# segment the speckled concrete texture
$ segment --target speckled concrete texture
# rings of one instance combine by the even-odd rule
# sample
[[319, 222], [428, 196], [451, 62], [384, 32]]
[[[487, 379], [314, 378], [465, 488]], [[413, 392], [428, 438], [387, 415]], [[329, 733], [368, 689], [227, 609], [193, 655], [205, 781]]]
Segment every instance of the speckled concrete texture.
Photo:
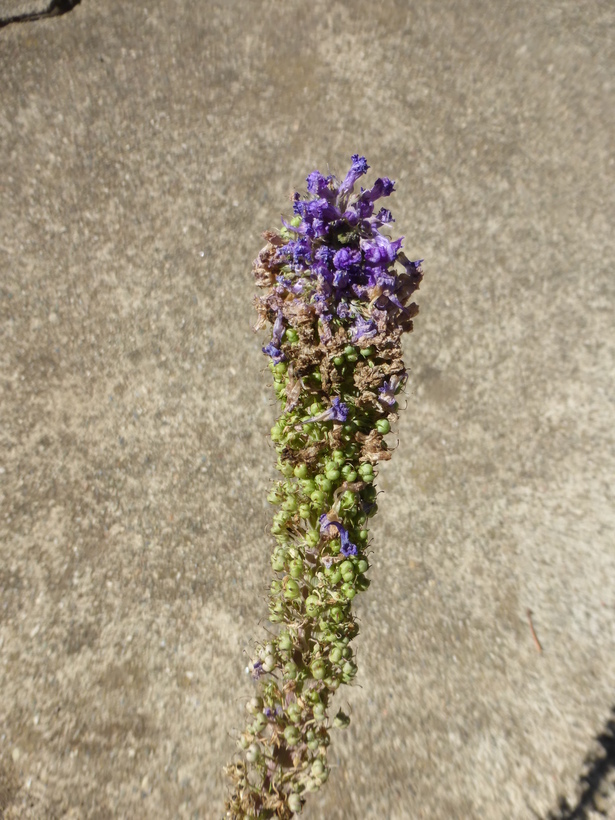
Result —
[[[225, 787], [221, 769], [231, 756], [249, 688], [245, 652], [264, 627], [269, 548], [266, 494], [275, 459], [266, 437], [275, 413], [259, 339], [253, 332], [251, 261], [261, 247], [260, 231], [278, 223], [291, 191], [314, 167], [344, 172], [351, 152], [365, 153], [374, 171], [398, 180], [392, 207], [409, 256], [426, 259], [416, 329], [404, 348], [412, 373], [393, 460], [382, 468], [380, 513], [374, 521], [372, 586], [356, 603], [361, 620], [358, 685], [340, 694], [354, 720], [332, 745], [333, 776], [304, 812], [305, 820], [521, 820], [546, 817], [564, 796], [574, 806], [585, 761], [615, 704], [614, 387], [615, 7], [603, 2], [324, 0], [162, 0], [149, 4], [86, 0], [64, 17], [4, 27], [0, 35], [0, 809], [9, 818], [220, 818]], [[615, 818], [615, 802], [607, 792], [602, 808]], [[543, 652], [532, 639], [527, 608]]]

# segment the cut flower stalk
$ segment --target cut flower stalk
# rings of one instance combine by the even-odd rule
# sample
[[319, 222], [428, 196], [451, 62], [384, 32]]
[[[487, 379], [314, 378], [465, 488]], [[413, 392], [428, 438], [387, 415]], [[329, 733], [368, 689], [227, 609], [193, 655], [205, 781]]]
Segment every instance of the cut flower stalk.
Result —
[[401, 250], [402, 239], [393, 240], [386, 234], [393, 219], [386, 207], [375, 212], [376, 201], [393, 193], [394, 183], [386, 177], [377, 179], [371, 188], [354, 192], [357, 181], [369, 170], [365, 158], [353, 154], [351, 167], [342, 182], [314, 171], [307, 178], [307, 196], [294, 195], [292, 220], [265, 234], [267, 243], [254, 262], [254, 278], [264, 294], [257, 297], [258, 327], [271, 326], [271, 341], [264, 347], [282, 411], [270, 433], [278, 454], [277, 468], [282, 476], [267, 497], [277, 508], [271, 532], [275, 540], [271, 561], [275, 575], [269, 591], [269, 618], [277, 633], [258, 646], [249, 667], [257, 692], [247, 703], [248, 723], [239, 740], [240, 758], [226, 768], [234, 789], [226, 802], [227, 818], [289, 818], [300, 812], [308, 794], [318, 789], [330, 776], [327, 758], [331, 727], [346, 727], [350, 720], [341, 710], [333, 718], [328, 710], [339, 685], [352, 683], [357, 671], [351, 642], [359, 630], [350, 605], [354, 597], [368, 587], [368, 522], [377, 510], [377, 463], [392, 456], [384, 438], [397, 418], [397, 397], [408, 379], [401, 352], [401, 335], [411, 330], [418, 307], [410, 300], [422, 277], [420, 261], [411, 262]]

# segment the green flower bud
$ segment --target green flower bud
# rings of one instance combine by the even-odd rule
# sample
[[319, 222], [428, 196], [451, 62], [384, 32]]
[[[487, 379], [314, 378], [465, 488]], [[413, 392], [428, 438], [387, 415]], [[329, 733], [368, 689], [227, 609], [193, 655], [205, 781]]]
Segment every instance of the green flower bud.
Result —
[[287, 578], [284, 582], [284, 596], [289, 600], [293, 600], [297, 599], [300, 595], [300, 588], [297, 582], [291, 578]]
[[279, 650], [288, 651], [293, 647], [293, 642], [291, 637], [289, 633], [285, 631], [281, 631], [278, 636], [277, 644]]
[[331, 573], [329, 580], [330, 586], [337, 586], [342, 578], [342, 574], [339, 568], [335, 568]]
[[306, 533], [305, 540], [308, 546], [315, 547], [319, 543], [320, 539], [320, 533], [316, 530], [311, 530]]
[[391, 429], [389, 421], [386, 419], [378, 419], [375, 426], [378, 432], [384, 435], [386, 435]]
[[246, 752], [246, 760], [250, 763], [255, 763], [259, 760], [260, 756], [260, 750], [257, 744], [252, 743], [249, 747]]
[[302, 711], [301, 706], [296, 702], [292, 702], [294, 703], [290, 703], [286, 710], [289, 720], [293, 723], [298, 723], [301, 719], [301, 715]]
[[311, 617], [314, 617], [318, 612], [320, 608], [320, 601], [318, 597], [314, 595], [310, 595], [305, 599], [305, 604], [306, 614]]
[[306, 464], [302, 463], [295, 466], [294, 471], [294, 476], [300, 479], [305, 479], [308, 474], [308, 469]]
[[298, 667], [293, 661], [289, 661], [284, 667], [284, 676], [289, 679], [292, 680], [296, 679], [298, 672]]
[[326, 497], [324, 492], [320, 490], [315, 490], [310, 496], [311, 500], [315, 505], [320, 506], [324, 504]]
[[338, 646], [334, 646], [329, 655], [329, 659], [332, 663], [336, 664], [340, 662], [342, 658], [342, 650]]
[[334, 623], [339, 624], [344, 620], [345, 616], [344, 610], [339, 606], [334, 606], [329, 610], [330, 616]]
[[287, 726], [284, 731], [284, 736], [288, 746], [294, 746], [298, 744], [300, 740], [301, 736], [300, 731], [294, 726]]
[[312, 775], [319, 778], [323, 775], [326, 770], [326, 768], [324, 764], [320, 758], [317, 758], [313, 763], [311, 769]]
[[344, 595], [351, 601], [356, 595], [356, 591], [353, 586], [349, 583], [344, 583], [341, 588]]
[[283, 511], [293, 512], [297, 509], [298, 505], [297, 500], [294, 496], [290, 496], [284, 500], [281, 506]]
[[301, 558], [297, 558], [290, 561], [289, 572], [292, 577], [296, 579], [302, 576], [303, 572], [303, 562]]
[[267, 719], [265, 715], [261, 712], [256, 715], [253, 725], [254, 734], [258, 734], [267, 724]]
[[342, 670], [345, 678], [353, 678], [357, 672], [357, 668], [355, 664], [351, 661], [347, 661], [344, 665]]
[[313, 708], [314, 719], [319, 722], [325, 721], [326, 717], [326, 712], [324, 704], [320, 703], [316, 703]]
[[350, 581], [354, 579], [355, 573], [355, 569], [353, 563], [348, 560], [344, 560], [341, 564], [339, 568], [345, 581]]
[[326, 664], [324, 660], [320, 659], [316, 659], [311, 663], [310, 667], [313, 677], [317, 680], [322, 680], [326, 675]]
[[308, 479], [301, 481], [301, 485], [303, 493], [308, 496], [317, 489], [316, 484], [313, 479]]

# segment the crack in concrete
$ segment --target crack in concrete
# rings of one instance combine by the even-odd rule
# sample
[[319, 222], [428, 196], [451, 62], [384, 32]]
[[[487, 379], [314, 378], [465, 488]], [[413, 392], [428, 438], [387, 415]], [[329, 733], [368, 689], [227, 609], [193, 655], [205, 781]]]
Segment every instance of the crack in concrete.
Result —
[[51, 0], [46, 8], [41, 11], [40, 10], [11, 15], [3, 14], [0, 9], [0, 29], [13, 23], [33, 22], [42, 19], [59, 16], [71, 11], [82, 1], [80, 0]]

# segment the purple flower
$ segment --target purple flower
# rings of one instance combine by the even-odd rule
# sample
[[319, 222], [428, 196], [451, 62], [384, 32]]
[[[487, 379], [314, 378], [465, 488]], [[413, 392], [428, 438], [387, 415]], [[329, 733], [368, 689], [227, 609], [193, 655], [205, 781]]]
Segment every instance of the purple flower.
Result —
[[370, 264], [375, 266], [382, 265], [386, 266], [395, 260], [402, 243], [403, 239], [401, 238], [392, 242], [377, 232], [371, 240], [361, 239], [360, 243], [366, 260]]
[[285, 359], [284, 353], [271, 342], [266, 346], [262, 348], [262, 352], [271, 357], [274, 364], [278, 364]]
[[372, 320], [365, 320], [362, 316], [358, 316], [353, 327], [351, 329], [351, 339], [355, 344], [360, 338], [368, 339], [373, 338], [378, 332], [376, 325]]
[[349, 248], [342, 248], [333, 256], [333, 263], [336, 269], [341, 270], [347, 270], [353, 266], [359, 264], [361, 260], [361, 250], [353, 250]]
[[338, 397], [334, 397], [330, 408], [315, 416], [309, 418], [309, 422], [318, 422], [327, 421], [346, 422], [348, 415], [348, 407]]
[[334, 521], [330, 521], [326, 513], [319, 517], [320, 530], [322, 534], [329, 534], [329, 528], [332, 527], [336, 528], [340, 536], [341, 542], [341, 553], [346, 557], [357, 554], [358, 550], [356, 545], [350, 541], [348, 532], [341, 523]]
[[395, 221], [392, 216], [391, 211], [385, 208], [381, 208], [376, 217], [376, 220], [384, 224], [386, 224]]
[[320, 197], [324, 197], [330, 200], [335, 196], [335, 191], [332, 191], [328, 184], [332, 181], [332, 176], [324, 177], [319, 171], [315, 170], [307, 176], [307, 189], [309, 193]]
[[400, 384], [402, 383], [406, 376], [405, 370], [402, 374], [395, 374], [379, 388], [379, 393], [378, 400], [384, 405], [390, 408], [394, 407], [396, 404], [395, 394]]
[[384, 178], [377, 179], [372, 188], [362, 192], [360, 197], [360, 201], [372, 203], [377, 199], [388, 196], [394, 191], [394, 182], [385, 176]]
[[351, 167], [339, 188], [339, 197], [352, 191], [355, 183], [360, 177], [366, 173], [369, 167], [367, 164], [365, 157], [360, 157], [357, 153], [351, 156], [352, 163]]
[[283, 361], [285, 357], [284, 353], [280, 349], [281, 339], [284, 332], [284, 323], [282, 311], [278, 310], [272, 333], [272, 340], [267, 346], [262, 348], [262, 350], [266, 355], [270, 356], [275, 364]]

